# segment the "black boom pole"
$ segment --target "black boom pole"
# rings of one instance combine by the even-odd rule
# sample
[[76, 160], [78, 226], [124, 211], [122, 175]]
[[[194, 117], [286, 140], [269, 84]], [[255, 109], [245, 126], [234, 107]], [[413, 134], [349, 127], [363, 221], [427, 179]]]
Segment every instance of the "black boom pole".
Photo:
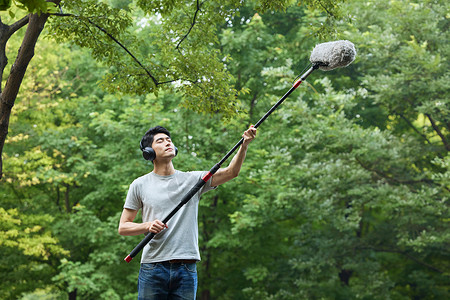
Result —
[[[176, 213], [183, 206], [199, 191], [214, 174], [218, 171], [221, 166], [238, 148], [242, 144], [244, 140], [242, 137], [241, 139], [219, 162], [210, 169], [210, 171], [201, 178], [182, 199], [180, 203], [171, 211], [167, 217], [163, 219], [162, 223], [166, 224]], [[293, 85], [285, 95], [254, 125], [254, 128], [258, 128], [260, 124], [266, 120], [271, 113], [281, 105], [286, 98], [303, 82], [313, 71], [319, 68], [319, 64], [313, 64]], [[155, 235], [155, 233], [151, 233], [146, 235], [142, 241], [136, 246], [124, 260], [129, 263], [150, 241]]]

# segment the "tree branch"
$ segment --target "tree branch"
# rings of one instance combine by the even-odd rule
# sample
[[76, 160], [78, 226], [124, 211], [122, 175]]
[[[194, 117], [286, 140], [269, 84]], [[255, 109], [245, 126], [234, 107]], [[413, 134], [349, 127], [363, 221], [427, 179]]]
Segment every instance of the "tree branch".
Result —
[[436, 267], [422, 261], [409, 254], [405, 251], [398, 250], [394, 249], [388, 249], [378, 248], [370, 246], [366, 246], [359, 249], [366, 249], [373, 250], [378, 252], [397, 253], [403, 255], [417, 263], [430, 269], [443, 275], [448, 276], [444, 271]]
[[103, 32], [115, 42], [131, 56], [135, 61], [147, 74], [152, 80], [156, 87], [159, 84], [156, 78], [152, 75], [148, 69], [144, 67], [142, 63], [128, 50], [124, 45], [108, 32], [105, 29], [93, 22], [89, 19], [87, 19], [89, 23], [96, 27]]
[[[0, 82], [3, 78], [3, 73], [8, 63], [8, 59], [6, 55], [6, 45], [11, 36], [18, 30], [27, 24], [28, 24], [30, 16], [28, 15], [27, 15], [20, 20], [9, 26], [5, 24], [0, 21]], [[0, 85], [0, 94], [2, 91], [2, 89]]]
[[[197, 84], [198, 82], [198, 80], [187, 79], [181, 78], [175, 78], [177, 79], [172, 79], [164, 81], [158, 82], [158, 85], [166, 84], [171, 83], [178, 81], [185, 81], [189, 82], [193, 84]], [[147, 76], [147, 74], [139, 73], [135, 74], [129, 74], [130, 77], [137, 76]]]
[[163, 84], [172, 83], [178, 81], [185, 81], [189, 82], [193, 84], [197, 84], [197, 81], [188, 79], [177, 78], [179, 79], [168, 80], [168, 81], [161, 82], [158, 84]]
[[64, 13], [66, 14], [52, 14], [55, 16], [72, 17], [81, 21], [85, 19], [92, 25], [97, 28], [104, 33], [110, 38], [117, 44], [132, 57], [135, 62], [141, 67], [152, 80], [156, 87], [160, 84], [157, 80], [143, 64], [119, 41], [111, 34], [106, 30], [88, 18], [81, 18], [80, 16]]
[[335, 17], [333, 13], [332, 13], [324, 6], [320, 0], [318, 2], [320, 5], [330, 16], [334, 18]]
[[27, 15], [13, 24], [9, 26], [7, 36], [8, 34], [8, 38], [14, 34], [17, 31], [24, 26], [29, 23], [29, 15]]
[[424, 139], [426, 140], [428, 144], [432, 145], [432, 144], [425, 135], [420, 132], [404, 115], [395, 111], [394, 112], [394, 113], [400, 116], [408, 125], [409, 126], [418, 134]]
[[450, 151], [450, 145], [445, 136], [441, 131], [439, 127], [437, 125], [435, 121], [431, 116], [431, 115], [427, 113], [425, 114], [430, 121], [432, 125], [433, 129], [434, 129], [441, 139], [447, 151]]
[[177, 45], [175, 49], [177, 49], [178, 50], [181, 44], [188, 36], [192, 30], [196, 23], [196, 20], [198, 12], [201, 11], [201, 5], [204, 3], [200, 4], [199, 1], [200, 0], [197, 0], [196, 3], [197, 3], [196, 8], [196, 10], [194, 14], [193, 20], [190, 27], [188, 31], [180, 41]]

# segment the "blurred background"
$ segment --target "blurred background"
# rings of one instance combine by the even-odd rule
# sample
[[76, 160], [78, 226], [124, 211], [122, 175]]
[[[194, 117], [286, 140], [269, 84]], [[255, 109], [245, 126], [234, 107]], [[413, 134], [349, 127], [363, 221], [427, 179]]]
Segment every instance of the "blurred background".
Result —
[[[136, 299], [140, 254], [128, 265], [123, 259], [143, 237], [122, 237], [116, 232], [129, 184], [136, 178], [152, 170], [152, 164], [143, 160], [138, 142], [148, 128], [159, 124], [169, 129], [179, 152], [173, 163], [178, 170], [209, 170], [240, 138], [243, 131], [258, 120], [291, 87], [294, 80], [309, 64], [309, 55], [316, 44], [339, 39], [352, 40], [358, 53], [355, 62], [346, 68], [327, 72], [315, 71], [258, 129], [258, 138], [251, 144], [240, 176], [203, 196], [200, 204], [199, 233], [202, 261], [198, 263], [199, 299], [450, 299], [450, 196], [449, 3], [443, 0], [313, 1], [63, 1], [51, 10], [13, 106], [3, 152], [3, 175], [0, 184], [0, 299]], [[28, 13], [40, 11], [29, 4], [36, 1], [15, 1], [1, 13], [2, 24], [13, 24]], [[4, 86], [25, 35], [26, 25], [10, 37], [4, 51], [10, 62], [1, 74]]]

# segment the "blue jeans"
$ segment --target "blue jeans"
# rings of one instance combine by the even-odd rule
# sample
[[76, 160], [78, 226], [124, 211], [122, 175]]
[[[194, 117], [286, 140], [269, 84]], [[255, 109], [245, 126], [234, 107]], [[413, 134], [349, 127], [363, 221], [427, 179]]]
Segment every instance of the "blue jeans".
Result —
[[175, 263], [163, 262], [161, 263], [143, 263], [140, 268], [138, 282], [138, 300], [179, 300], [193, 300], [196, 298], [197, 284], [197, 278], [196, 263]]

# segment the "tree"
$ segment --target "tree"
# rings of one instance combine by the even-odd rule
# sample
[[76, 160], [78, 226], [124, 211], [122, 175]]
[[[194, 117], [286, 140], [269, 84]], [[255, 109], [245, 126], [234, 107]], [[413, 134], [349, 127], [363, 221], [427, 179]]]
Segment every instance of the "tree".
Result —
[[[354, 1], [343, 7], [352, 15], [352, 23], [339, 25], [340, 37], [356, 42], [358, 60], [347, 68], [325, 73], [316, 72], [259, 128], [258, 139], [251, 145], [241, 176], [203, 197], [199, 216], [201, 233], [202, 261], [199, 265], [199, 297], [206, 299], [390, 299], [448, 299], [449, 178], [447, 90], [448, 64], [448, 22], [445, 16], [447, 3], [436, 1], [406, 3], [402, 1]], [[178, 104], [185, 103], [187, 95], [173, 94], [177, 86], [159, 85], [158, 95], [126, 95], [101, 91], [92, 85], [79, 87], [79, 95], [72, 95], [66, 87], [62, 99], [54, 93], [42, 113], [35, 114], [18, 102], [18, 121], [11, 127], [14, 133], [9, 142], [8, 163], [14, 171], [14, 181], [4, 185], [7, 192], [1, 199], [9, 220], [19, 214], [9, 210], [21, 200], [19, 208], [30, 226], [20, 226], [10, 221], [1, 223], [7, 231], [34, 227], [32, 216], [52, 224], [33, 233], [44, 248], [54, 244], [42, 242], [48, 235], [66, 251], [55, 254], [51, 267], [45, 265], [44, 292], [30, 285], [23, 289], [28, 297], [43, 293], [65, 293], [82, 298], [135, 298], [136, 265], [127, 265], [121, 260], [140, 238], [118, 238], [115, 229], [129, 182], [149, 169], [140, 159], [138, 140], [150, 122], [170, 127], [180, 150], [175, 162], [181, 170], [207, 169], [235, 142], [246, 125], [259, 117], [290, 87], [298, 65], [306, 62], [315, 39], [305, 38], [312, 30], [308, 23], [319, 17], [301, 7], [291, 7], [286, 12], [261, 14], [246, 6], [219, 31], [218, 46], [227, 70], [234, 78], [232, 88], [238, 92], [238, 113], [225, 124], [219, 111], [207, 116], [193, 113]], [[82, 84], [70, 74], [79, 72], [81, 79], [92, 73], [95, 81], [118, 66], [96, 64], [76, 46], [64, 45], [64, 60], [79, 56], [76, 71], [70, 67], [60, 81], [65, 85]], [[20, 130], [25, 122], [45, 124], [47, 128], [33, 130], [27, 146]], [[15, 256], [18, 262], [33, 265], [37, 259], [5, 247], [7, 253]], [[164, 46], [142, 44], [133, 53], [149, 53]], [[138, 40], [148, 36], [148, 27], [134, 33]], [[48, 78], [34, 85], [45, 86], [52, 81]], [[23, 99], [45, 102], [25, 94]], [[49, 105], [58, 98], [58, 105]]]
[[52, 277], [59, 259], [68, 254], [67, 250], [63, 249], [52, 233], [48, 224], [52, 223], [54, 218], [48, 214], [35, 214], [29, 215], [19, 214], [18, 209], [8, 209], [0, 208], [0, 246], [2, 250], [1, 265], [1, 279], [3, 283], [0, 289], [0, 295], [5, 299], [14, 299], [22, 293], [31, 291], [46, 286]]
[[[444, 3], [423, 1], [406, 5], [403, 1], [370, 2], [351, 2], [346, 7], [353, 16], [353, 22], [341, 28], [344, 38], [354, 41], [358, 50], [358, 60], [347, 69], [330, 72], [327, 78], [309, 82], [315, 92], [303, 91], [297, 101], [288, 101], [261, 131], [258, 137], [273, 145], [268, 152], [260, 151], [265, 163], [252, 161], [248, 167], [252, 170], [246, 180], [239, 178], [235, 189], [242, 187], [242, 194], [235, 194], [236, 199], [244, 199], [244, 205], [231, 214], [231, 230], [222, 229], [212, 240], [211, 247], [219, 249], [225, 248], [230, 255], [226, 261], [231, 270], [241, 270], [230, 285], [238, 286], [248, 299], [357, 299], [409, 299], [413, 298], [444, 299], [448, 298], [448, 214], [448, 153], [446, 147], [448, 115], [446, 103], [448, 62], [440, 59], [448, 50]], [[284, 82], [274, 69], [267, 73], [282, 88]], [[425, 121], [431, 110], [439, 122]], [[410, 36], [412, 32], [421, 36], [419, 44]], [[247, 182], [256, 184], [258, 188], [250, 191]], [[377, 8], [368, 10], [373, 4]]]
[[[228, 18], [237, 13], [242, 5], [241, 1], [231, 0], [219, 3], [203, 1], [177, 1], [169, 3], [141, 1], [131, 2], [127, 5], [119, 1], [111, 1], [112, 5], [97, 1], [22, 1], [31, 14], [24, 17], [10, 26], [3, 23], [0, 48], [0, 67], [2, 79], [7, 62], [4, 49], [9, 38], [20, 28], [28, 24], [27, 31], [17, 58], [12, 68], [1, 97], [0, 108], [0, 152], [1, 154], [8, 131], [10, 114], [22, 80], [29, 62], [33, 56], [36, 42], [49, 17], [52, 18], [49, 34], [58, 41], [69, 40], [81, 46], [91, 48], [93, 56], [112, 67], [110, 74], [106, 75], [103, 83], [105, 88], [111, 91], [142, 94], [156, 92], [163, 86], [169, 89], [174, 89], [186, 95], [183, 105], [197, 111], [210, 113], [219, 110], [229, 117], [236, 112], [235, 90], [231, 84], [233, 78], [224, 67], [221, 54], [217, 47], [216, 27]], [[156, 24], [155, 29], [149, 32], [151, 38], [138, 39], [129, 31], [132, 26], [131, 14], [137, 11], [141, 14], [140, 21]], [[339, 18], [337, 1], [304, 1], [313, 9], [326, 10], [331, 18]], [[253, 4], [261, 11], [284, 9], [294, 3], [288, 0], [276, 2], [263, 0]], [[60, 12], [54, 13], [57, 5]], [[2, 166], [0, 159], [0, 171]]]
[[[10, 114], [19, 90], [22, 81], [29, 63], [34, 55], [34, 49], [38, 38], [42, 31], [49, 16], [47, 12], [51, 6], [59, 3], [60, 1], [49, 2], [41, 1], [41, 5], [31, 10], [31, 14], [24, 17], [11, 25], [6, 25], [2, 21], [0, 35], [0, 74], [2, 81], [5, 68], [8, 62], [5, 51], [7, 43], [11, 36], [15, 33], [22, 27], [28, 24], [27, 30], [15, 61], [12, 67], [4, 88], [0, 90], [1, 94], [0, 99], [0, 153], [2, 153], [4, 144], [8, 130]], [[2, 161], [0, 158], [0, 171], [2, 168]], [[37, 13], [39, 12], [46, 12], [44, 13]]]

